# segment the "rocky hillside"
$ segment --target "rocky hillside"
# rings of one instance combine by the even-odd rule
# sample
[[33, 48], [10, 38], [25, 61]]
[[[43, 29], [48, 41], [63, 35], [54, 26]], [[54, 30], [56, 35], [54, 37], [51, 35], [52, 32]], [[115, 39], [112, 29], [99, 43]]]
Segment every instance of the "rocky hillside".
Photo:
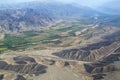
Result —
[[90, 62], [102, 59], [102, 58], [107, 57], [107, 56], [112, 54], [113, 53], [118, 49], [120, 48], [120, 44], [119, 40], [120, 36], [119, 38], [119, 32], [113, 34], [109, 36], [106, 36], [105, 38], [106, 40], [102, 42], [96, 43], [83, 48], [79, 48], [81, 49], [77, 48], [73, 49], [64, 50], [60, 52], [54, 53], [52, 54], [60, 57], [62, 58], [69, 59], [84, 61], [90, 61]]
[[[76, 73], [80, 75], [83, 74], [88, 75], [94, 78], [92, 80], [119, 80], [119, 76], [118, 75], [120, 72], [120, 36], [119, 38], [120, 33], [119, 32], [115, 32], [115, 33], [103, 37], [104, 39], [104, 41], [101, 41], [97, 43], [86, 46], [88, 47], [79, 48], [69, 49], [54, 53], [52, 54], [59, 57], [60, 57], [64, 59], [71, 60], [83, 61], [83, 63], [79, 63], [75, 62], [77, 63], [70, 62], [69, 64], [71, 69]], [[114, 79], [113, 78], [114, 76]]]
[[[116, 53], [111, 54], [106, 57], [105, 57], [101, 60], [87, 64], [84, 64], [85, 68], [88, 73], [92, 74], [92, 76], [93, 76], [95, 80], [97, 79], [101, 79], [99, 80], [103, 79], [109, 80], [113, 80], [114, 79], [108, 75], [111, 75], [111, 73], [111, 72], [116, 73], [118, 73], [116, 74], [114, 74], [112, 75], [113, 77], [116, 76], [115, 79], [118, 80], [119, 76], [117, 76], [117, 75], [120, 71], [120, 65], [119, 67], [120, 63], [120, 51], [119, 53], [120, 48], [119, 48], [114, 52]], [[108, 79], [105, 77], [108, 76], [110, 77]]]
[[[34, 62], [33, 58], [29, 57], [15, 57], [15, 61], [20, 61], [15, 63], [18, 63], [13, 65], [12, 64], [8, 64], [8, 63], [4, 61], [0, 61], [0, 70], [13, 71], [18, 73], [27, 74], [37, 74], [35, 75], [39, 74], [44, 73], [46, 72], [45, 68], [46, 70], [47, 66], [42, 65], [35, 62]], [[30, 61], [32, 62], [29, 62]]]
[[58, 56], [63, 58], [76, 60], [85, 61], [94, 61], [98, 60], [102, 58], [106, 55], [109, 55], [110, 53], [114, 53], [115, 50], [120, 47], [120, 43], [114, 42], [116, 43], [110, 44], [112, 45], [102, 47], [98, 49], [92, 50], [87, 50], [89, 51], [82, 49], [84, 50], [80, 49], [77, 49], [65, 50], [61, 52], [57, 53], [54, 53], [54, 55]]

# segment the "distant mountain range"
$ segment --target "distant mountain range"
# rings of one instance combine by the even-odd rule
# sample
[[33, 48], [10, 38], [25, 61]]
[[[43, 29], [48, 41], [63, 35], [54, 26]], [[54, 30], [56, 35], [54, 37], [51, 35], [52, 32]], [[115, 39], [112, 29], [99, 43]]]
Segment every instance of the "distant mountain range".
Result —
[[[86, 19], [92, 22], [96, 16], [102, 16], [101, 19], [102, 22], [105, 15], [106, 16], [103, 11], [100, 12], [96, 10], [92, 9], [88, 7], [77, 5], [69, 4], [59, 3], [57, 2], [53, 3], [49, 2], [45, 3], [41, 2], [27, 2], [29, 3], [24, 3], [9, 5], [1, 5], [0, 8], [0, 32], [10, 33], [13, 32], [20, 32], [28, 30], [41, 30], [41, 28], [49, 26], [51, 24], [60, 20], [75, 20]], [[108, 21], [107, 23], [109, 23]], [[102, 12], [104, 13], [101, 13]]]
[[118, 0], [112, 0], [114, 1], [110, 1], [106, 3], [105, 3], [97, 8], [97, 10], [98, 10], [104, 13], [112, 15], [120, 15], [120, 1]]
[[94, 10], [87, 7], [81, 6], [75, 6], [71, 4], [55, 3], [48, 3], [34, 2], [30, 2], [28, 3], [23, 3], [11, 5], [6, 5], [0, 6], [0, 32], [7, 32], [7, 33], [11, 32], [15, 32], [27, 30], [39, 30], [42, 28], [40, 27], [45, 27], [52, 23], [57, 21], [59, 20], [76, 19], [90, 18], [94, 18], [95, 14], [100, 14]]

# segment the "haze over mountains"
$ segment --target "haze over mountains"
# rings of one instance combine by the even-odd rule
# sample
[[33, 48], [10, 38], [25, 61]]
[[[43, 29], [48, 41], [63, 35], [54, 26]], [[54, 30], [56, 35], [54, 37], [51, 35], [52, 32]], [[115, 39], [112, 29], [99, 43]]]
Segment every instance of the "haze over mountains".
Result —
[[[112, 9], [109, 9], [109, 12], [106, 12], [108, 8], [102, 5], [103, 9], [100, 6], [100, 9], [96, 10], [97, 9], [92, 9], [92, 8], [77, 4], [78, 5], [70, 3], [54, 2], [54, 4], [51, 0], [51, 2], [42, 2], [36, 1], [34, 2], [27, 2], [23, 3], [11, 4], [7, 5], [7, 4], [3, 6], [2, 4], [0, 7], [1, 7], [0, 10], [1, 10], [0, 17], [1, 22], [0, 23], [0, 28], [1, 26], [0, 32], [8, 32], [8, 33], [12, 31], [17, 32], [28, 30], [39, 30], [42, 28], [39, 26], [45, 27], [46, 25], [46, 27], [50, 24], [54, 22], [56, 22], [62, 19], [64, 20], [69, 18], [70, 19], [86, 19], [91, 19], [91, 23], [92, 22], [96, 15], [101, 16], [106, 16], [106, 14], [113, 15], [118, 14], [119, 10], [118, 12], [114, 9], [118, 9], [117, 8], [113, 6]], [[107, 5], [109, 4], [111, 6], [112, 1], [111, 3], [106, 3]]]
[[2, 5], [1, 8], [0, 18], [1, 22], [0, 21], [1, 28], [1, 32], [19, 31], [23, 31], [27, 29], [28, 30], [33, 30], [31, 29], [36, 30], [34, 29], [39, 30], [42, 28], [40, 27], [46, 26], [46, 27], [53, 22], [56, 22], [60, 20], [71, 19], [77, 19], [94, 18], [95, 14], [100, 14], [100, 13], [88, 7], [81, 6], [77, 6], [70, 4], [56, 3], [58, 2], [54, 3], [47, 3], [35, 2], [32, 2], [28, 3], [22, 3], [18, 5], [11, 5], [7, 6], [7, 5], [3, 7]]
[[119, 5], [120, 1], [118, 0], [113, 0], [115, 1], [110, 1], [103, 4], [97, 8], [99, 10], [105, 13], [113, 15], [120, 15], [119, 12], [120, 14], [120, 9], [119, 11], [120, 7]]
[[60, 0], [54, 0], [50, 1], [46, 0], [45, 1], [37, 0], [39, 1], [29, 0], [24, 1], [22, 0], [15, 1], [17, 0], [10, 1], [6, 0], [6, 3], [2, 1], [0, 4], [0, 80], [119, 80], [120, 78], [119, 73], [120, 75], [120, 25], [119, 4], [118, 0], [112, 1], [114, 0], [92, 0], [94, 1], [88, 0], [75, 0], [77, 1], [69, 0], [64, 1]]

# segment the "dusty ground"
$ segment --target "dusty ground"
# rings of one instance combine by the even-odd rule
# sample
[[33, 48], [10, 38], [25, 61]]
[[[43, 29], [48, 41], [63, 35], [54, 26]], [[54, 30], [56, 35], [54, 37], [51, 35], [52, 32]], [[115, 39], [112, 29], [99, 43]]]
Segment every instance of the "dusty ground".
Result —
[[[80, 76], [72, 71], [69, 67], [65, 67], [61, 68], [57, 66], [55, 64], [53, 65], [47, 65], [48, 67], [46, 70], [47, 72], [43, 74], [38, 75], [38, 76], [25, 75], [23, 76], [27, 79], [25, 80], [84, 80], [85, 77], [83, 76], [84, 75]], [[9, 51], [0, 56], [1, 58], [2, 59], [8, 63], [11, 64], [15, 64], [14, 59], [13, 61], [13, 57], [20, 56], [27, 56], [25, 55], [33, 57], [38, 63], [39, 61], [40, 60], [36, 60], [39, 58], [57, 60], [62, 60], [64, 59], [61, 59], [55, 56], [51, 55], [51, 53], [55, 52], [52, 50], [39, 50], [35, 51], [31, 50], [33, 51], [25, 51], [21, 52], [15, 51]], [[16, 73], [9, 71], [4, 71], [6, 72], [2, 71], [4, 72], [0, 72], [7, 75], [4, 76], [8, 77], [3, 80], [14, 80], [16, 76]], [[78, 61], [79, 64], [83, 64], [85, 62]], [[71, 60], [64, 60], [65, 61], [73, 61]]]

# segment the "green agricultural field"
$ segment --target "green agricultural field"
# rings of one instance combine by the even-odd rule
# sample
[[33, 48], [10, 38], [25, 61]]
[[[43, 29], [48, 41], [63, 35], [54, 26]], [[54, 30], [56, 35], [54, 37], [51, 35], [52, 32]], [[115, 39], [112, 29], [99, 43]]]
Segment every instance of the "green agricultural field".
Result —
[[1, 48], [0, 49], [0, 54], [1, 54], [5, 51], [9, 49], [3, 47]]
[[[72, 40], [77, 37], [75, 34], [76, 31], [79, 31], [85, 28], [85, 24], [84, 26], [80, 21], [76, 21], [70, 22], [64, 21], [66, 22], [61, 22], [56, 24], [52, 26], [48, 29], [44, 29], [40, 31], [28, 31], [22, 32], [24, 33], [20, 36], [15, 36], [7, 35], [6, 33], [5, 39], [2, 41], [0, 41], [0, 44], [2, 44], [6, 47], [5, 48], [13, 50], [25, 50], [25, 49], [30, 47], [31, 48], [33, 47], [35, 49], [46, 49], [48, 47], [63, 47], [69, 44], [70, 45], [74, 43], [73, 41]], [[76, 41], [77, 42], [80, 42], [81, 40], [81, 38], [80, 40], [78, 36], [78, 40], [76, 39], [77, 41], [74, 40], [77, 45]], [[73, 43], [71, 43], [72, 41]]]

